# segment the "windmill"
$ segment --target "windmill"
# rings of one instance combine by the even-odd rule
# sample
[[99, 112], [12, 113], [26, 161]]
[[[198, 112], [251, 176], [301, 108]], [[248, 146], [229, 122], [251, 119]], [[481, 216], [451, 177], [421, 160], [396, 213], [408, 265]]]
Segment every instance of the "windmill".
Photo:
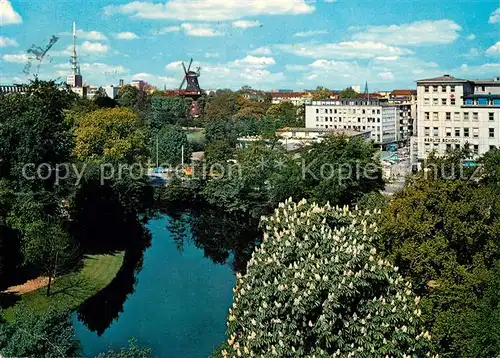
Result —
[[[181, 63], [184, 71], [184, 77], [179, 87], [179, 91], [183, 91], [185, 95], [190, 96], [201, 96], [202, 92], [199, 85], [198, 78], [200, 75], [201, 67], [198, 67], [196, 71], [191, 71], [191, 68], [193, 61], [192, 57], [187, 69], [186, 68], [184, 62]], [[185, 83], [187, 83], [187, 87], [183, 90]]]

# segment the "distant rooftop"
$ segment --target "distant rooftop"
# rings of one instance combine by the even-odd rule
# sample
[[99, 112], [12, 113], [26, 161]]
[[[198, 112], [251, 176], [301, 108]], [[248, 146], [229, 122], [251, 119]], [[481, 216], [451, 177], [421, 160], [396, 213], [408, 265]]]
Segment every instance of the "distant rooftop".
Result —
[[425, 79], [418, 80], [417, 83], [420, 82], [468, 82], [468, 80], [463, 79], [459, 79], [452, 76], [448, 74], [444, 74], [443, 76], [433, 78]]

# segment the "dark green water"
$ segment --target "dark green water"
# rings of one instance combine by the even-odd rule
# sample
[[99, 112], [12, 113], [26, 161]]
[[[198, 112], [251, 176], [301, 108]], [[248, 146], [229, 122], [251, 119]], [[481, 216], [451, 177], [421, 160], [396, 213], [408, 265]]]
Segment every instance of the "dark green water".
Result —
[[[164, 358], [190, 358], [207, 357], [213, 349], [225, 339], [224, 335], [226, 314], [232, 302], [232, 290], [235, 278], [230, 264], [217, 264], [205, 256], [206, 250], [198, 248], [192, 240], [185, 240], [180, 251], [179, 242], [174, 240], [168, 227], [169, 217], [150, 221], [147, 225], [152, 234], [152, 244], [145, 252], [129, 258], [130, 269], [124, 269], [108, 289], [87, 302], [74, 316], [76, 336], [81, 342], [84, 356], [93, 357], [112, 346], [116, 349], [126, 346], [129, 337], [135, 337], [141, 345], [152, 347], [154, 356]], [[142, 269], [138, 270], [138, 262], [142, 256]]]

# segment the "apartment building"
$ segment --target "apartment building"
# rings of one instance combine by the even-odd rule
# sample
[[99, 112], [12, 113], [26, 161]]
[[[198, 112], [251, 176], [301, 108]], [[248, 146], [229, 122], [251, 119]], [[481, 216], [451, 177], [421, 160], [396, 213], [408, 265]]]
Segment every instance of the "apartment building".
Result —
[[443, 154], [448, 149], [461, 148], [467, 145], [476, 155], [482, 155], [494, 147], [500, 147], [500, 77], [489, 80], [474, 80], [458, 79], [446, 74], [440, 77], [421, 80], [417, 81], [417, 132], [411, 141], [412, 162], [415, 164], [425, 159], [430, 152], [435, 151], [439, 154]]
[[407, 144], [409, 144], [410, 137], [417, 134], [415, 126], [417, 113], [417, 90], [399, 89], [391, 91], [388, 95], [388, 103], [398, 105], [400, 109], [399, 114], [399, 124], [398, 122], [399, 137], [401, 140], [406, 139]]
[[313, 101], [311, 105], [306, 105], [306, 128], [328, 128], [350, 130], [350, 129], [362, 132], [371, 131], [371, 138], [375, 144], [384, 145], [390, 144], [407, 139], [399, 137], [399, 130], [398, 126], [400, 114], [400, 107], [397, 105], [390, 104], [385, 100], [357, 98], [359, 99], [329, 99]]

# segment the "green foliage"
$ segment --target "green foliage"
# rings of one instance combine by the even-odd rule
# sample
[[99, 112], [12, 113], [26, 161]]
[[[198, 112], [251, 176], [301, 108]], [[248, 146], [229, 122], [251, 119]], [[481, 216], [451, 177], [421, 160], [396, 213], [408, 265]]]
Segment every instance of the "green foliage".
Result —
[[151, 100], [151, 133], [155, 133], [166, 124], [177, 124], [184, 125], [188, 116], [188, 112], [192, 102], [189, 98], [177, 96], [164, 96], [154, 95]]
[[273, 149], [261, 143], [257, 142], [242, 150], [237, 151], [235, 159], [237, 163], [233, 164], [227, 164], [221, 171], [221, 177], [207, 182], [202, 194], [209, 203], [224, 208], [227, 212], [238, 211], [246, 212], [258, 217], [269, 210], [289, 195], [297, 191], [300, 180], [299, 169], [291, 157], [278, 148]]
[[238, 95], [230, 90], [218, 90], [216, 94], [209, 97], [208, 102], [205, 107], [205, 118], [207, 121], [220, 120], [228, 120], [232, 118], [240, 109], [237, 101]]
[[216, 140], [206, 145], [204, 153], [205, 159], [207, 166], [211, 166], [215, 164], [220, 164], [225, 165], [227, 162], [227, 160], [232, 158], [234, 150], [227, 141], [223, 140]]
[[129, 340], [129, 344], [127, 348], [122, 348], [118, 351], [109, 350], [108, 352], [104, 353], [100, 353], [96, 358], [147, 358], [151, 357], [152, 352], [151, 348], [142, 347], [137, 345], [137, 340], [133, 338]]
[[[401, 268], [402, 274], [412, 281], [417, 292], [422, 295], [422, 308], [425, 324], [433, 334], [433, 342], [445, 356], [476, 357], [471, 352], [499, 350], [498, 330], [486, 334], [484, 325], [479, 321], [490, 315], [491, 323], [498, 319], [498, 301], [492, 300], [491, 292], [498, 283], [498, 270], [496, 266], [500, 257], [500, 195], [497, 187], [489, 184], [489, 180], [496, 170], [495, 166], [488, 167], [493, 171], [483, 170], [485, 185], [475, 180], [469, 180], [471, 173], [464, 167], [464, 179], [459, 179], [458, 174], [462, 166], [459, 153], [455, 153], [435, 161], [441, 165], [435, 167], [429, 166], [428, 176], [423, 173], [418, 174], [409, 185], [391, 200], [381, 219], [383, 238], [379, 245]], [[455, 162], [455, 175], [452, 169]], [[442, 176], [434, 177], [435, 172]]]
[[331, 136], [319, 143], [313, 144], [310, 150], [304, 151], [303, 158], [303, 171], [305, 178], [305, 185], [307, 192], [306, 198], [311, 198], [317, 202], [324, 203], [328, 201], [337, 204], [348, 204], [359, 200], [363, 194], [383, 189], [384, 185], [380, 163], [375, 157], [376, 150], [371, 143], [355, 138], [350, 139], [339, 136]]
[[118, 90], [117, 100], [119, 105], [123, 107], [127, 107], [134, 110], [138, 112], [144, 112], [149, 110], [151, 106], [151, 100], [149, 96], [145, 90], [136, 88], [136, 87], [129, 85], [125, 85]]
[[68, 162], [72, 150], [73, 142], [69, 124], [65, 121], [63, 110], [69, 108], [74, 99], [73, 95], [53, 82], [44, 82], [36, 80], [29, 85], [27, 94], [14, 94], [4, 97], [0, 102], [0, 162], [0, 177], [9, 179], [14, 187], [18, 189], [22, 187], [35, 190], [46, 189], [51, 189], [53, 183], [52, 176], [45, 170], [40, 174], [49, 176], [49, 180], [28, 180], [23, 175], [23, 169], [26, 164], [34, 164], [26, 169], [27, 176], [32, 176], [39, 165], [46, 162], [52, 169], [57, 163]]
[[429, 333], [421, 331], [419, 299], [412, 294], [410, 283], [406, 282], [391, 263], [378, 256], [372, 242], [377, 233], [372, 217], [343, 209], [306, 204], [304, 200], [297, 204], [290, 202], [280, 205], [273, 216], [261, 219], [265, 237], [248, 262], [246, 275], [237, 275], [233, 305], [230, 309], [227, 321], [228, 348], [221, 354], [226, 357], [249, 356], [311, 357], [369, 357], [400, 356], [423, 357], [428, 350]]
[[164, 125], [158, 133], [158, 149], [160, 166], [176, 166], [182, 163], [182, 148], [184, 148], [184, 163], [190, 163], [190, 161], [192, 150], [191, 146], [187, 139], [187, 136], [180, 126], [168, 125]]
[[313, 93], [313, 100], [327, 99], [331, 97], [332, 93], [328, 88], [325, 88], [319, 85]]
[[352, 87], [348, 87], [346, 88], [340, 92], [339, 97], [339, 98], [344, 99], [360, 98], [360, 94], [354, 90], [353, 91]]
[[305, 127], [305, 122], [300, 113], [301, 107], [295, 107], [292, 103], [288, 102], [282, 102], [279, 104], [274, 104], [270, 106], [266, 113], [266, 116], [274, 119], [274, 120], [283, 124], [283, 126], [294, 127]]
[[136, 113], [129, 109], [123, 108], [114, 108], [112, 109], [102, 109], [85, 114], [79, 117], [75, 132], [76, 140], [74, 154], [80, 161], [116, 161], [130, 163], [140, 162], [145, 160], [146, 151], [144, 126]]
[[230, 145], [234, 147], [236, 143], [236, 140], [238, 135], [233, 125], [233, 122], [229, 121], [217, 120], [212, 121], [208, 122], [205, 128], [205, 134], [207, 142], [210, 143], [219, 140], [227, 141]]
[[74, 338], [74, 330], [70, 318], [70, 313], [67, 311], [51, 311], [41, 314], [37, 314], [29, 310], [18, 310], [14, 320], [11, 322], [0, 324], [0, 352], [3, 357], [41, 357], [52, 358], [75, 357], [79, 352], [79, 344]]

